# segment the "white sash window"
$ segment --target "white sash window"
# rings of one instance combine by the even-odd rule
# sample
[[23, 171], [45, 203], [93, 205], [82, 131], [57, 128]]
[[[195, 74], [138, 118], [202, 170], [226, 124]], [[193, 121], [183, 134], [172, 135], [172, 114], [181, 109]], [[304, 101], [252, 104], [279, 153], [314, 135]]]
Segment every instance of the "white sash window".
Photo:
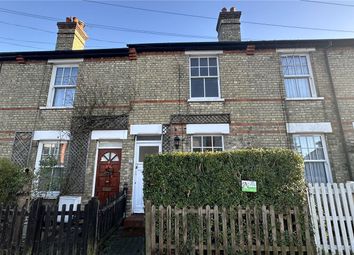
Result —
[[317, 97], [316, 92], [314, 85], [312, 72], [308, 55], [304, 54], [299, 55], [282, 55], [281, 58], [282, 70], [284, 79], [286, 95], [287, 98], [310, 98]]
[[324, 136], [320, 135], [293, 135], [294, 148], [303, 156], [305, 163], [305, 178], [307, 182], [312, 183], [325, 183], [332, 182], [328, 158]]
[[44, 196], [48, 198], [54, 198], [59, 195], [61, 186], [63, 180], [66, 161], [67, 156], [68, 152], [68, 143], [65, 141], [40, 141], [39, 143], [36, 161], [36, 167], [35, 171], [37, 176], [36, 183], [36, 191], [39, 196]]
[[190, 99], [201, 100], [207, 99], [211, 100], [216, 99], [220, 99], [220, 84], [219, 80], [218, 59], [216, 56], [210, 57], [205, 56], [201, 57], [190, 57]]
[[211, 152], [219, 151], [223, 151], [224, 149], [224, 145], [223, 136], [221, 135], [195, 135], [193, 136], [192, 137], [192, 151], [195, 152], [202, 152], [213, 151]]

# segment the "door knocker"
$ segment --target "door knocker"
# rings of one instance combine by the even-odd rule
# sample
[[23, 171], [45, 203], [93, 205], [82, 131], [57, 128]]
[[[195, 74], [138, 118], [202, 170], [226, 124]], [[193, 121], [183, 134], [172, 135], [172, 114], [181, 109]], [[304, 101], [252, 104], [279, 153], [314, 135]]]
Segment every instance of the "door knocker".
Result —
[[106, 178], [105, 179], [105, 183], [107, 184], [111, 182], [111, 177], [113, 174], [113, 168], [110, 162], [109, 162], [105, 168], [105, 174]]

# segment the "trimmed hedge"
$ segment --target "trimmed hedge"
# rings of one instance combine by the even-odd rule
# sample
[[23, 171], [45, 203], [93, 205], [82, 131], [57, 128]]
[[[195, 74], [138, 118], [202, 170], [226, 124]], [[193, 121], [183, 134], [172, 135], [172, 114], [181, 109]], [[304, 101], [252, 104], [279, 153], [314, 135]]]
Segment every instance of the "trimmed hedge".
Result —
[[[157, 205], [169, 205], [181, 207], [188, 206], [195, 206], [215, 205], [222, 206], [245, 205], [274, 205], [277, 210], [289, 206], [303, 206], [306, 201], [306, 186], [304, 178], [304, 163], [302, 157], [297, 153], [288, 149], [270, 148], [268, 149], [245, 149], [224, 152], [192, 153], [171, 153], [156, 155], [149, 155], [144, 162], [144, 198]], [[252, 180], [257, 181], [257, 193], [246, 193], [241, 191], [241, 180]]]

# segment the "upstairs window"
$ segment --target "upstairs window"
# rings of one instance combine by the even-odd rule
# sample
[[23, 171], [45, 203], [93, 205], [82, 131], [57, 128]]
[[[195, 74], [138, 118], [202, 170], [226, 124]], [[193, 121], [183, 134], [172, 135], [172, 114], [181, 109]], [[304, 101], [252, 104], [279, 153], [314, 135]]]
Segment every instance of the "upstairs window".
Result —
[[74, 99], [76, 90], [77, 79], [78, 73], [78, 67], [74, 65], [69, 66], [54, 66], [53, 75], [51, 83], [51, 88], [50, 90], [48, 106], [53, 107], [72, 107], [74, 103]]
[[282, 70], [284, 79], [285, 87], [286, 94], [287, 98], [307, 98], [316, 97], [316, 94], [314, 86], [312, 73], [309, 59], [308, 55], [282, 55], [281, 58]]
[[218, 61], [217, 57], [191, 57], [190, 60], [190, 87], [191, 99], [211, 99], [215, 98], [216, 99], [220, 98], [219, 72], [218, 71]]

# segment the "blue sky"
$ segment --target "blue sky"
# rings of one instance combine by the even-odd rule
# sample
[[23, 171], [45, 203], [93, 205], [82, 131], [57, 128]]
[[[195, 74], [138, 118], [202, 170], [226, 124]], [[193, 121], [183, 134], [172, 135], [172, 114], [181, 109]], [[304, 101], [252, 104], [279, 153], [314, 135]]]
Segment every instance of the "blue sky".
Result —
[[[229, 7], [233, 6], [242, 11], [241, 22], [241, 32], [243, 40], [317, 39], [326, 38], [354, 38], [354, 1], [325, 1], [329, 3], [335, 3], [336, 5], [305, 0], [281, 1], [203, 1], [199, 0], [191, 1], [98, 1], [111, 4], [107, 5], [95, 2], [79, 1], [4, 1], [0, 0], [0, 52], [15, 51], [53, 50], [55, 46], [57, 28], [56, 21], [64, 21], [66, 16], [76, 16], [88, 24], [86, 30], [88, 34], [93, 40], [88, 39], [87, 48], [116, 48], [123, 47], [128, 43], [169, 42], [204, 41], [216, 41], [216, 20], [222, 7]], [[318, 30], [310, 30], [251, 24], [247, 22], [252, 22], [317, 28], [347, 31], [341, 32]], [[181, 13], [201, 16], [209, 18], [192, 17], [125, 8], [112, 5], [122, 5], [131, 7]], [[178, 36], [169, 36], [165, 34], [150, 33], [151, 31], [178, 34]], [[51, 17], [47, 19], [33, 18], [32, 14]], [[98, 28], [97, 25], [112, 26], [114, 30]], [[31, 15], [14, 15], [11, 11], [24, 12]], [[144, 30], [144, 33], [130, 32], [133, 30]], [[46, 31], [48, 32], [34, 30], [28, 27]]]

